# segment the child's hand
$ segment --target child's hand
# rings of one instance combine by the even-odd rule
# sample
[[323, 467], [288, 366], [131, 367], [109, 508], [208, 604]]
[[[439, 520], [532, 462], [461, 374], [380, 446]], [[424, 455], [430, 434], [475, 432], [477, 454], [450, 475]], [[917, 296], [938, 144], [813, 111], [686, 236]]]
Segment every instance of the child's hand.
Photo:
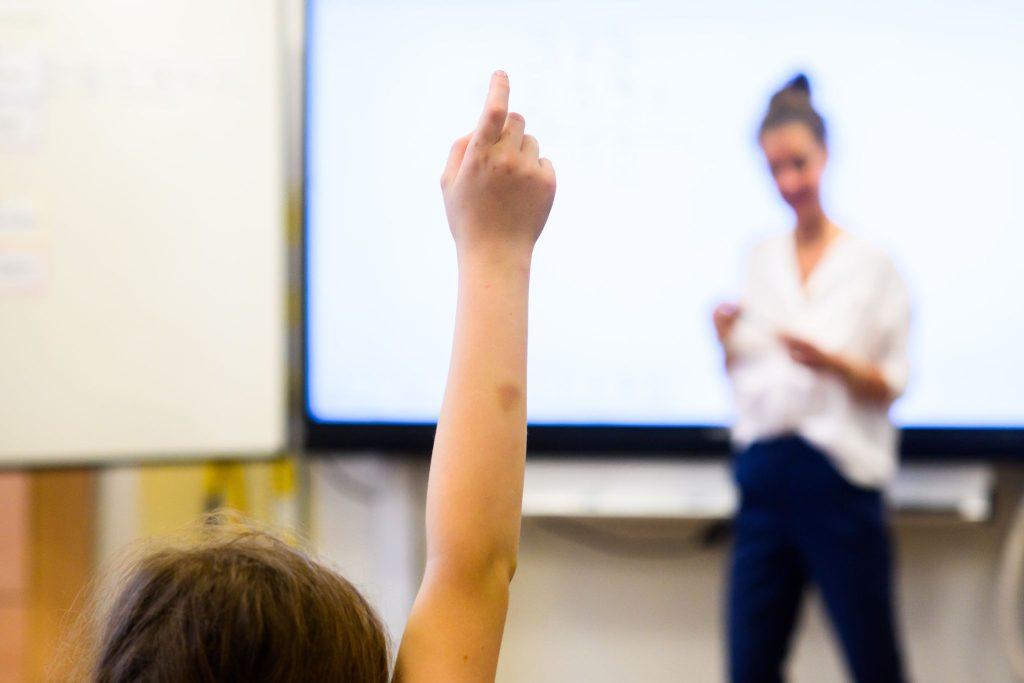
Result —
[[499, 71], [492, 76], [484, 111], [475, 131], [455, 141], [441, 179], [441, 183], [449, 224], [460, 254], [477, 253], [501, 257], [528, 257], [547, 220], [555, 193], [555, 173], [550, 161], [539, 157], [539, 144], [533, 136], [524, 135], [525, 119], [517, 113], [508, 113], [509, 83], [507, 75]]

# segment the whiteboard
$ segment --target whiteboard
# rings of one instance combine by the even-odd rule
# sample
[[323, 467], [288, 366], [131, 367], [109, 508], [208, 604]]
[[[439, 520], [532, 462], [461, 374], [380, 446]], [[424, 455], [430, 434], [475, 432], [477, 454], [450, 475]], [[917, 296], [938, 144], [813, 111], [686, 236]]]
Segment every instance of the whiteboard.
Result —
[[0, 465], [27, 465], [138, 459], [269, 455], [281, 450], [285, 439], [286, 367], [284, 156], [280, 8], [276, 0], [178, 0], [158, 3], [129, 0], [0, 0]]

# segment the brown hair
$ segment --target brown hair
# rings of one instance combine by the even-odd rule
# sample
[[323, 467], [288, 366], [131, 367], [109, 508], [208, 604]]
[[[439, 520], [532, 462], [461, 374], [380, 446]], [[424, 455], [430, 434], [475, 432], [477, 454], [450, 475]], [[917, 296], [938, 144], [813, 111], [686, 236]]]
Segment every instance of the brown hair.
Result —
[[91, 663], [89, 679], [98, 683], [152, 682], [264, 682], [339, 681], [358, 683], [386, 683], [389, 675], [389, 651], [384, 629], [368, 603], [347, 580], [270, 534], [220, 515], [211, 516], [198, 541], [149, 553], [130, 567], [100, 628]]
[[793, 123], [806, 125], [819, 143], [825, 145], [827, 134], [824, 120], [811, 104], [811, 90], [809, 80], [805, 74], [799, 72], [782, 88], [775, 93], [770, 100], [769, 107], [762, 121], [758, 134], [759, 138], [770, 130]]

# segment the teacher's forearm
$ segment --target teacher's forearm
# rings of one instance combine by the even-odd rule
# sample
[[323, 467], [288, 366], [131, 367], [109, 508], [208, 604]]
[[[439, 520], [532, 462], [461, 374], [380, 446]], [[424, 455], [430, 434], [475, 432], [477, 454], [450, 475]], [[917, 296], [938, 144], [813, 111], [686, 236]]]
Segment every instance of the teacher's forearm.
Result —
[[879, 404], [890, 404], [895, 397], [892, 388], [880, 370], [871, 364], [854, 362], [848, 359], [836, 358], [834, 364], [834, 370], [836, 374], [844, 383], [855, 398], [861, 401]]

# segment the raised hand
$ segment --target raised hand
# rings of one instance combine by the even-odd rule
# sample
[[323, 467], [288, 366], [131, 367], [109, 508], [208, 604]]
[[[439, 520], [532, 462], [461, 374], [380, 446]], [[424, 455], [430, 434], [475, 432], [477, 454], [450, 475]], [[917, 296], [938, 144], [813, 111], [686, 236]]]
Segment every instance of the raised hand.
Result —
[[508, 112], [509, 80], [503, 71], [493, 73], [484, 109], [475, 131], [455, 141], [441, 179], [441, 183], [449, 224], [460, 254], [480, 251], [490, 254], [524, 255], [530, 253], [545, 224], [553, 202], [556, 187], [554, 169], [548, 160], [539, 156], [539, 144], [533, 136], [525, 134], [525, 119], [521, 114]]

